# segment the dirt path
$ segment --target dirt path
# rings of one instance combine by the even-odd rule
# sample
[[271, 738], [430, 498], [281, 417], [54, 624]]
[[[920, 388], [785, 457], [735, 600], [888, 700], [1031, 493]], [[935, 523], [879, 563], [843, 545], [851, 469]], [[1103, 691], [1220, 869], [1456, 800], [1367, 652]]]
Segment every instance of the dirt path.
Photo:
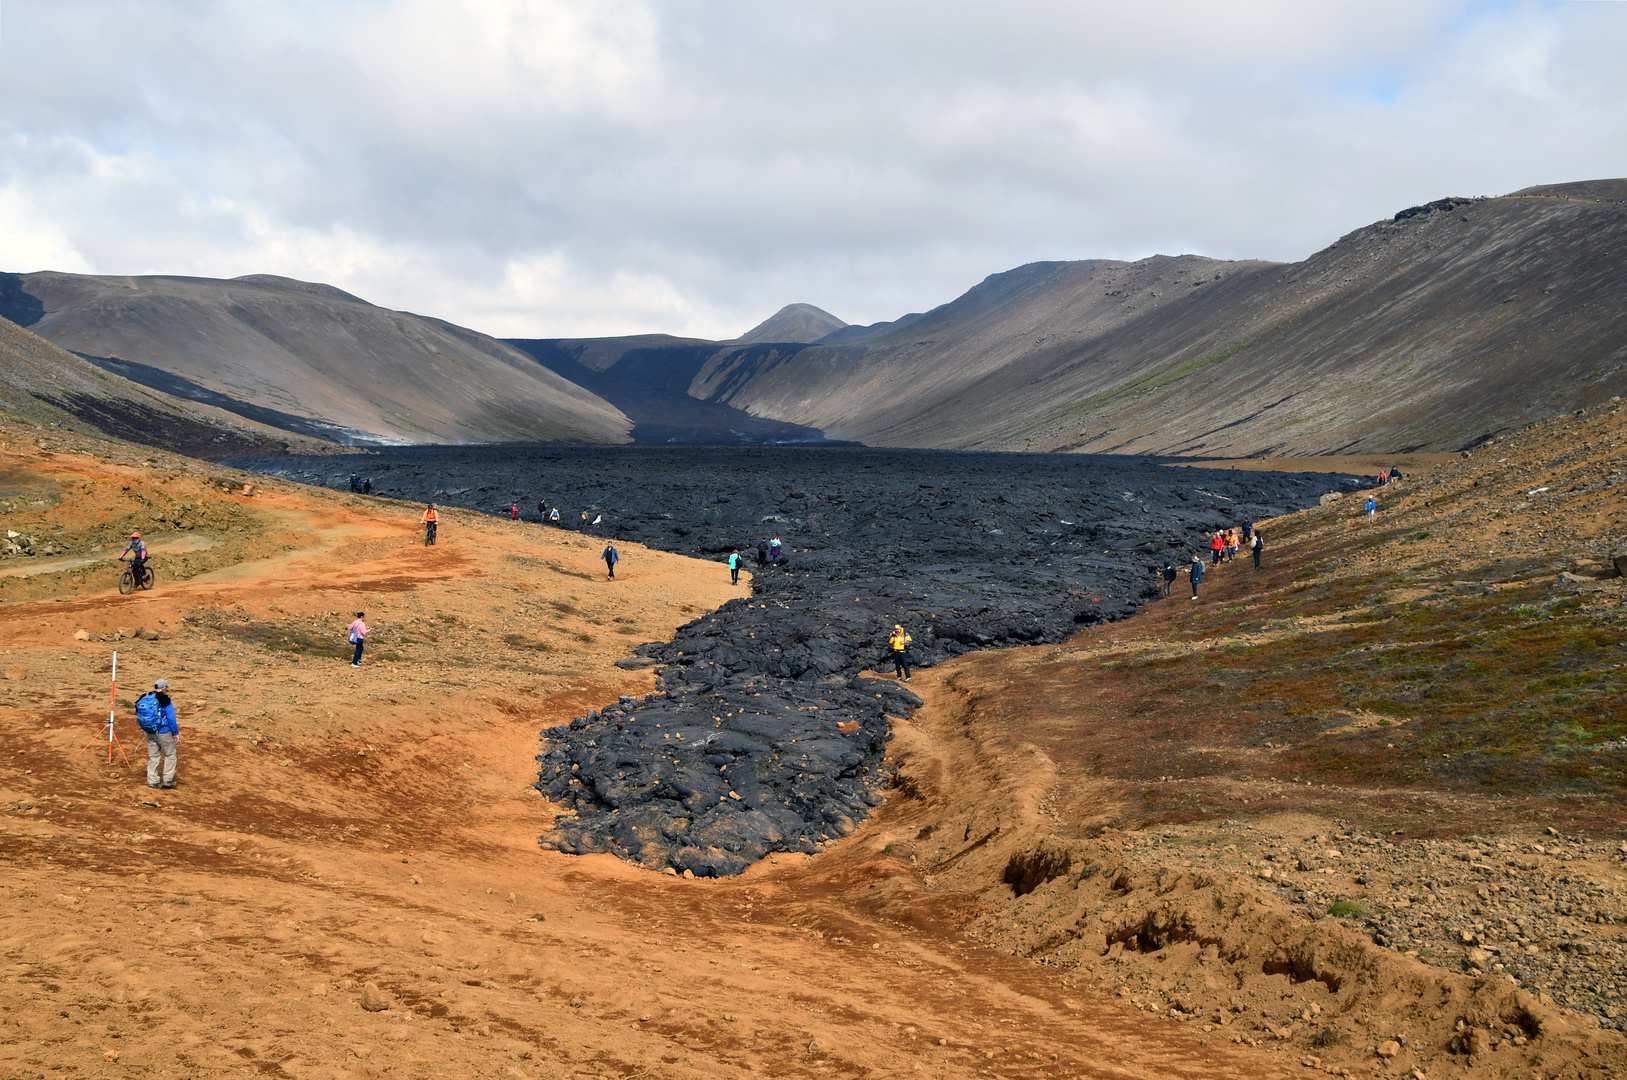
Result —
[[[191, 512], [236, 522], [206, 554], [219, 563], [131, 598], [116, 595], [112, 565], [29, 576], [31, 598], [0, 606], [0, 807], [0, 943], [0, 1060], [8, 1074], [36, 1076], [599, 1076], [834, 1075], [1189, 1077], [1282, 1076], [1294, 1065], [1280, 1055], [1223, 1043], [1199, 1026], [1159, 1022], [1062, 974], [968, 940], [960, 929], [982, 909], [972, 895], [934, 892], [905, 846], [934, 821], [999, 816], [1004, 795], [979, 780], [978, 746], [956, 736], [957, 716], [927, 709], [899, 727], [899, 744], [934, 762], [941, 784], [890, 800], [858, 833], [818, 858], [779, 856], [730, 881], [688, 880], [538, 849], [549, 808], [532, 788], [538, 730], [621, 695], [650, 693], [653, 677], [613, 662], [733, 594], [723, 568], [624, 545], [616, 583], [604, 582], [595, 539], [451, 512], [434, 550], [417, 543], [416, 510], [280, 485], [227, 495], [224, 476], [77, 456], [6, 453], [0, 471], [49, 479], [89, 500], [111, 489], [156, 505], [184, 490]], [[183, 728], [179, 787], [147, 789], [130, 701], [158, 676], [172, 681]], [[120, 650], [119, 734], [137, 766], [108, 765], [99, 735], [112, 649]], [[375, 628], [362, 669], [350, 669], [343, 627], [359, 608]], [[91, 528], [68, 498], [35, 513], [34, 527]]]

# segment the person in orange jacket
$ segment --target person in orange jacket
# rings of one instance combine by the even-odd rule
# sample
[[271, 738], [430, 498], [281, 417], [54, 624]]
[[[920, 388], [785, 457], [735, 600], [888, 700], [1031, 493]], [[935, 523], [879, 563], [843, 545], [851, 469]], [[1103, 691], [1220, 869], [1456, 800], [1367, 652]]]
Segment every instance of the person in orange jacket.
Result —
[[420, 520], [425, 525], [425, 546], [435, 546], [438, 521], [438, 512], [434, 503], [430, 503]]

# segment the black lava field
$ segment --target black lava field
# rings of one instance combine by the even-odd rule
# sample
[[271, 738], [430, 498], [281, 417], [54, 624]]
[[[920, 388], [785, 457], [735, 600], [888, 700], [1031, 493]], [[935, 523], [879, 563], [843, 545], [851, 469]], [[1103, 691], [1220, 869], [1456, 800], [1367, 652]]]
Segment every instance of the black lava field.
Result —
[[[810, 851], [853, 830], [892, 779], [883, 761], [890, 719], [920, 703], [899, 681], [858, 676], [891, 665], [885, 640], [895, 622], [909, 629], [914, 663], [926, 667], [974, 649], [1061, 642], [1084, 625], [1126, 617], [1158, 591], [1151, 569], [1207, 549], [1205, 532], [1302, 508], [1348, 478], [1169, 467], [1138, 459], [835, 448], [554, 448], [548, 447], [411, 448], [361, 456], [241, 458], [228, 464], [341, 490], [359, 468], [377, 495], [505, 513], [515, 501], [533, 522], [541, 497], [571, 525], [587, 513], [590, 534], [719, 562], [738, 547], [754, 577], [752, 593], [682, 627], [672, 642], [641, 645], [625, 664], [659, 663], [657, 695], [624, 699], [545, 733], [538, 790], [568, 809], [542, 843], [570, 853], [608, 852], [643, 865], [717, 876], [735, 874], [770, 851]], [[779, 537], [783, 565], [757, 566], [755, 544]]]

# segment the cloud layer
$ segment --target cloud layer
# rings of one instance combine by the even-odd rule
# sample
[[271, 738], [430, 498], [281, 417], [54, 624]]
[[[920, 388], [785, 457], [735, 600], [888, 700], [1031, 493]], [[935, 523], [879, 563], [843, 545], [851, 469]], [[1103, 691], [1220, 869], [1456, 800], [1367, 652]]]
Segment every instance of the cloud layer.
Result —
[[1318, 4], [1177, 2], [1164, 4], [663, 0], [9, 0], [0, 36], [0, 268], [231, 276], [264, 271], [331, 283], [382, 304], [419, 311], [511, 337], [657, 331], [731, 337], [789, 301], [813, 302], [852, 322], [876, 321], [946, 301], [987, 274], [1038, 259], [1142, 256], [1156, 252], [1295, 259], [1396, 208], [1450, 194], [1496, 194], [1534, 183], [1627, 174], [1627, 3], [1491, 4], [1421, 0]]

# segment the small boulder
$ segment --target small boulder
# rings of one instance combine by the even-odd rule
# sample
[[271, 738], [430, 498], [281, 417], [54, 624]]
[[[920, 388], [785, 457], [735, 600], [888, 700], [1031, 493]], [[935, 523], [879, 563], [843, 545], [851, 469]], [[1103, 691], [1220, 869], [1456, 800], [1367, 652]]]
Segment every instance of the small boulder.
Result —
[[360, 1000], [361, 1007], [365, 1010], [371, 1012], [380, 1012], [391, 1008], [391, 1003], [387, 996], [372, 982], [367, 982], [363, 988]]
[[91, 634], [87, 630], [79, 629], [75, 631], [73, 636], [75, 640], [82, 641], [87, 641], [91, 639]]
[[1399, 1053], [1401, 1048], [1398, 1042], [1394, 1040], [1388, 1040], [1379, 1044], [1376, 1048], [1377, 1055], [1386, 1059], [1394, 1059]]
[[151, 628], [142, 628], [136, 631], [136, 636], [143, 640], [154, 641], [159, 640], [160, 636], [158, 632]]

